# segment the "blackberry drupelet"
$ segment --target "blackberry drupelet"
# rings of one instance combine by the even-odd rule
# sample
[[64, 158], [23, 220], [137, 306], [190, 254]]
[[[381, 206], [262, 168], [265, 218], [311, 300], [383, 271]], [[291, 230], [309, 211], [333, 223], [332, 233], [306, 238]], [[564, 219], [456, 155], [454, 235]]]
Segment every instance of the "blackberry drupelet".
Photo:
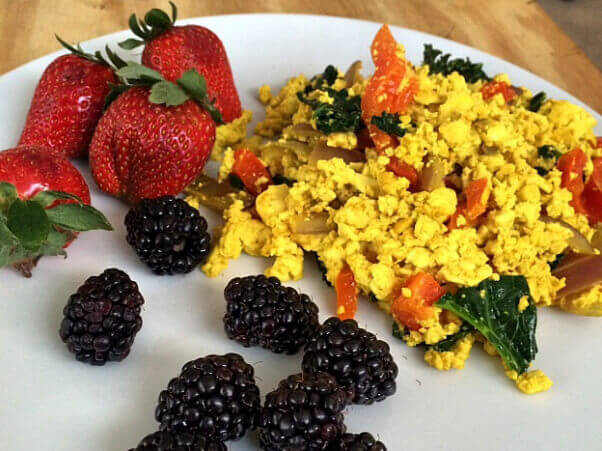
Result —
[[85, 282], [69, 299], [63, 311], [64, 315], [59, 332], [61, 338], [71, 352], [75, 354], [77, 360], [95, 365], [104, 365], [106, 361], [120, 361], [128, 356], [135, 337], [142, 325], [140, 313], [144, 300], [138, 289], [138, 285], [124, 272], [118, 269], [106, 269], [102, 274], [88, 278]]
[[210, 236], [207, 231], [207, 223], [197, 210], [188, 205], [184, 200], [171, 196], [165, 196], [154, 199], [144, 199], [126, 213], [125, 224], [127, 231], [127, 241], [135, 250], [140, 259], [157, 275], [168, 275], [188, 273], [196, 266], [205, 261], [209, 253], [210, 247]]
[[260, 445], [263, 450], [270, 451], [306, 451], [327, 450], [337, 443], [346, 429], [344, 424], [343, 411], [348, 404], [350, 400], [347, 392], [339, 387], [335, 379], [327, 373], [317, 373], [310, 375], [292, 375], [281, 381], [277, 389], [267, 395], [260, 416]]
[[258, 345], [271, 350], [276, 353], [294, 354], [307, 343], [308, 339], [319, 329], [318, 308], [307, 295], [298, 293], [294, 288], [282, 286], [277, 278], [260, 275], [232, 279], [225, 288], [224, 295], [227, 302], [227, 310], [223, 320], [226, 333], [228, 337], [239, 342], [246, 347]]
[[160, 393], [155, 416], [164, 431], [197, 433], [206, 437], [223, 441], [237, 439], [243, 436], [247, 429], [256, 427], [260, 406], [259, 390], [255, 382], [253, 367], [245, 362], [239, 354], [227, 354], [223, 356], [211, 355], [191, 361], [185, 364], [180, 375], [169, 382], [167, 389]]
[[341, 438], [338, 447], [336, 447], [334, 451], [387, 451], [386, 446], [381, 441], [377, 441], [370, 433], [364, 432], [365, 433], [356, 434], [346, 433]]
[[227, 447], [223, 442], [206, 438], [198, 434], [184, 433], [175, 433], [168, 431], [159, 431], [148, 435], [140, 442], [136, 448], [129, 451], [227, 451]]
[[334, 376], [339, 384], [353, 396], [353, 402], [357, 404], [370, 404], [376, 401], [380, 401], [395, 393], [398, 369], [390, 353], [388, 344], [383, 341], [377, 339], [375, 335], [360, 327], [355, 320], [341, 320], [334, 317], [327, 320], [309, 342], [306, 347], [302, 367], [304, 372], [310, 372], [325, 371]]

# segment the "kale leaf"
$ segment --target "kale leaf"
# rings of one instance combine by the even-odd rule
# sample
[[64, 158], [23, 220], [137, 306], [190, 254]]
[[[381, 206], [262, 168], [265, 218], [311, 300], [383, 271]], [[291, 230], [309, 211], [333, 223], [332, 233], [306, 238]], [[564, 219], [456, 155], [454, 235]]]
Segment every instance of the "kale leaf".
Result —
[[290, 187], [297, 181], [284, 176], [280, 174], [276, 174], [272, 177], [273, 181], [273, 185], [280, 185], [284, 184]]
[[[497, 350], [509, 369], [514, 370], [521, 374], [526, 371], [537, 352], [537, 347], [535, 335], [537, 320], [537, 314], [535, 305], [530, 293], [527, 281], [523, 276], [501, 276], [499, 280], [485, 280], [475, 287], [462, 288], [454, 295], [450, 293], [445, 294], [435, 305], [451, 311], [470, 324], [488, 339]], [[527, 295], [530, 303], [525, 310], [519, 313], [518, 306], [520, 299]]]
[[395, 135], [401, 138], [405, 135], [407, 130], [400, 126], [400, 122], [399, 113], [391, 114], [384, 111], [381, 116], [373, 116], [371, 120], [371, 124], [375, 125], [382, 131], [391, 135]]
[[300, 101], [312, 107], [313, 111], [313, 117], [316, 121], [316, 125], [318, 130], [325, 134], [329, 134], [337, 132], [357, 131], [362, 127], [361, 116], [361, 96], [356, 96], [350, 97], [346, 89], [339, 91], [329, 88], [324, 89], [333, 100], [333, 104], [323, 102], [313, 99], [309, 99], [300, 92], [297, 95]]
[[315, 76], [311, 79], [309, 84], [304, 88], [304, 93], [307, 94], [314, 90], [319, 90], [325, 87], [332, 86], [338, 77], [338, 70], [332, 65], [328, 65], [325, 69], [323, 73]]
[[528, 110], [534, 112], [538, 112], [541, 107], [546, 100], [546, 96], [545, 92], [542, 91], [537, 94], [531, 98], [528, 108]]
[[562, 155], [562, 153], [552, 145], [545, 145], [538, 148], [538, 155], [540, 158], [547, 159], [552, 159], [555, 163]]
[[326, 284], [327, 286], [331, 287], [333, 286], [327, 277], [327, 269], [323, 262], [320, 258], [316, 252], [310, 252], [314, 257], [315, 258], [318, 269], [320, 271], [322, 279]]
[[439, 73], [446, 75], [456, 72], [463, 76], [468, 83], [474, 83], [480, 80], [490, 81], [491, 79], [482, 69], [483, 63], [472, 63], [469, 58], [461, 59], [462, 58], [451, 59], [451, 54], [445, 54], [440, 50], [435, 48], [430, 44], [425, 44], [423, 54], [423, 65], [429, 64], [429, 72], [432, 74]]
[[396, 338], [400, 339], [404, 340], [403, 339], [405, 335], [405, 329], [399, 326], [397, 322], [395, 320], [392, 325], [392, 335]]
[[242, 181], [238, 176], [231, 172], [228, 176], [228, 181], [231, 186], [236, 189], [240, 190], [244, 190], [246, 188], [245, 187]]
[[455, 344], [470, 333], [474, 331], [474, 327], [468, 323], [464, 322], [458, 332], [445, 338], [429, 347], [434, 350], [439, 352], [443, 352], [450, 351]]
[[552, 271], [558, 267], [562, 262], [564, 259], [566, 255], [563, 253], [559, 253], [554, 260], [548, 263], [551, 271]]

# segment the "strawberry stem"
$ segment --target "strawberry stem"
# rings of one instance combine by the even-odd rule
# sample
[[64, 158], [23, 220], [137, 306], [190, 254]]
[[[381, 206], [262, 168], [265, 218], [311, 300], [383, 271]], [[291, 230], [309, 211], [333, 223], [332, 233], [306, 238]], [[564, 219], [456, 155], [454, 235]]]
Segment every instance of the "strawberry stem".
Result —
[[177, 17], [177, 6], [170, 0], [171, 12], [171, 17], [163, 10], [156, 8], [149, 10], [145, 15], [143, 20], [138, 18], [135, 13], [130, 16], [129, 21], [130, 30], [140, 39], [130, 38], [123, 41], [118, 44], [122, 49], [131, 50], [151, 41], [169, 29], [175, 24]]

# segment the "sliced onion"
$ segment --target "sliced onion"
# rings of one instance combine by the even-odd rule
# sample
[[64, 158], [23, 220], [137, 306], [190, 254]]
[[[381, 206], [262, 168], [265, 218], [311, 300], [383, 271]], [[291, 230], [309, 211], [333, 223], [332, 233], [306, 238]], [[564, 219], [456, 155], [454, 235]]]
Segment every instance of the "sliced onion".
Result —
[[364, 153], [356, 150], [353, 150], [327, 146], [325, 142], [320, 142], [315, 147], [309, 157], [309, 163], [315, 163], [320, 160], [329, 160], [335, 158], [339, 158], [343, 160], [347, 163], [361, 162], [365, 162], [366, 158]]
[[557, 297], [563, 297], [580, 292], [602, 283], [602, 255], [591, 256], [581, 255], [575, 255], [564, 259], [563, 262], [551, 273], [558, 278], [565, 278], [565, 287], [557, 293]]
[[321, 132], [315, 129], [308, 123], [304, 123], [300, 124], [296, 124], [291, 127], [291, 131], [293, 131], [296, 137], [305, 138], [307, 141], [311, 138], [318, 138], [324, 135]]
[[590, 255], [596, 255], [596, 249], [592, 245], [579, 231], [569, 224], [564, 221], [544, 215], [540, 217], [541, 221], [548, 224], [557, 224], [571, 231], [573, 235], [569, 240], [569, 246], [574, 249], [577, 253], [581, 254]]
[[232, 205], [235, 198], [241, 199], [246, 207], [253, 205], [254, 201], [252, 197], [246, 192], [237, 190], [228, 183], [222, 183], [202, 173], [196, 180], [195, 184], [186, 188], [186, 193], [195, 196], [199, 203], [213, 210], [221, 213]]
[[419, 185], [421, 190], [426, 191], [431, 191], [445, 186], [445, 167], [442, 161], [438, 158], [434, 158], [426, 164], [422, 170], [419, 177]]
[[328, 224], [329, 213], [325, 212], [314, 214], [308, 217], [297, 217], [293, 225], [294, 233], [301, 234], [322, 234], [327, 233], [334, 229], [334, 224]]
[[595, 248], [602, 252], [602, 224], [600, 224], [595, 227], [596, 230], [592, 238], [591, 245]]
[[361, 72], [363, 65], [362, 61], [357, 60], [351, 64], [344, 75], [344, 79], [348, 88], [352, 86], [363, 79]]

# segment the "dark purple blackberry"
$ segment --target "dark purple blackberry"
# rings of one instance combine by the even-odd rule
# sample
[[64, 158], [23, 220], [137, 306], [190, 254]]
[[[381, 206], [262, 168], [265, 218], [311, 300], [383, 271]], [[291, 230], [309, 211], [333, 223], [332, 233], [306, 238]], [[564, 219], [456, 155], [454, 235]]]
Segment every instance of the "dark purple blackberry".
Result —
[[318, 308], [307, 295], [298, 293], [294, 288], [282, 286], [279, 280], [274, 277], [267, 278], [263, 275], [232, 279], [225, 289], [224, 294], [227, 304], [227, 311], [223, 320], [226, 333], [228, 337], [239, 342], [246, 347], [258, 345], [271, 350], [276, 353], [294, 354], [307, 343], [308, 339], [316, 332], [319, 326], [318, 315]]
[[136, 335], [142, 326], [142, 320], [140, 315], [141, 307], [144, 301], [136, 282], [132, 281], [126, 273], [118, 269], [106, 269], [101, 275], [89, 277], [69, 299], [63, 311], [64, 315], [59, 331], [61, 339], [66, 343], [69, 350], [75, 354], [77, 360], [95, 365], [104, 365], [106, 361], [120, 361], [128, 356]]
[[177, 432], [197, 433], [206, 437], [224, 441], [237, 439], [243, 436], [248, 429], [256, 427], [260, 406], [259, 390], [255, 382], [253, 367], [245, 362], [239, 354], [227, 354], [223, 356], [211, 355], [191, 361], [185, 364], [180, 375], [169, 382], [167, 389], [161, 392], [155, 414], [157, 421], [161, 423], [161, 429]]
[[346, 433], [341, 438], [338, 446], [332, 451], [387, 451], [386, 446], [381, 441], [377, 441], [370, 433], [364, 432], [363, 433], [357, 434]]
[[344, 424], [343, 411], [349, 402], [349, 397], [347, 392], [339, 387], [335, 379], [327, 373], [318, 373], [310, 375], [292, 375], [281, 381], [277, 389], [267, 395], [260, 416], [260, 445], [263, 450], [270, 451], [307, 451], [326, 450], [338, 443], [339, 439], [346, 429]]
[[136, 448], [129, 451], [227, 451], [227, 447], [223, 442], [206, 438], [200, 435], [187, 433], [175, 433], [168, 431], [159, 431], [148, 435], [140, 442]]
[[144, 199], [130, 209], [125, 218], [125, 224], [127, 231], [127, 241], [135, 250], [140, 259], [157, 275], [168, 275], [188, 273], [207, 258], [210, 248], [210, 236], [207, 232], [207, 223], [197, 210], [188, 205], [184, 200], [171, 196], [164, 196], [153, 199]]
[[351, 393], [355, 404], [370, 404], [376, 401], [380, 401], [395, 393], [398, 369], [390, 353], [388, 344], [383, 341], [377, 339], [375, 335], [360, 327], [355, 320], [341, 320], [335, 317], [326, 321], [308, 343], [305, 349], [302, 367], [304, 372], [313, 372], [324, 371], [332, 374], [340, 385]]

